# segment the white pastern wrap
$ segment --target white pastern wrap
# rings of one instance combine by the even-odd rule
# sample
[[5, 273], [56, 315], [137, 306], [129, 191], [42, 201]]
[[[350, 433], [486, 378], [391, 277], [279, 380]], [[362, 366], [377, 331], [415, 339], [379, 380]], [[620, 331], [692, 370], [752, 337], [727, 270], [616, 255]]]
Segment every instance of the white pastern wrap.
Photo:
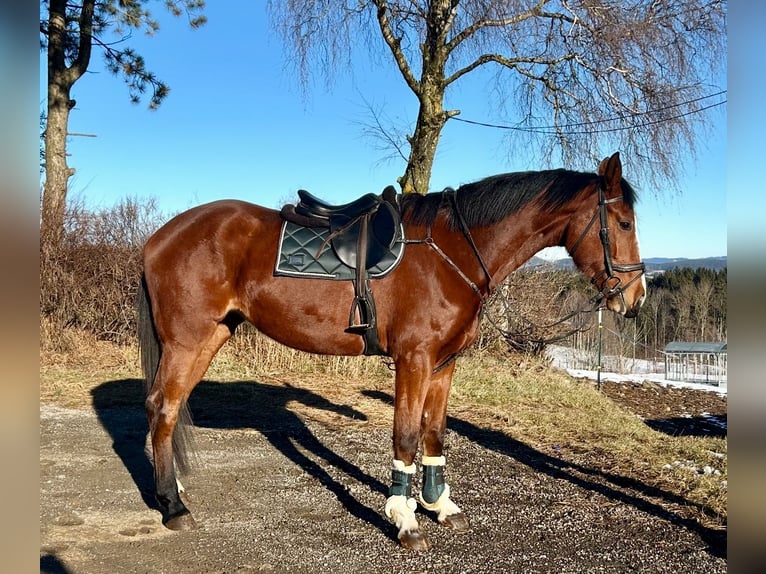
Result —
[[399, 538], [403, 533], [417, 531], [419, 527], [415, 513], [418, 504], [414, 498], [408, 498], [403, 495], [395, 495], [389, 497], [386, 502], [385, 509], [386, 516], [393, 521], [399, 531]]
[[[415, 513], [417, 507], [417, 503], [415, 499], [411, 497], [409, 498], [403, 495], [394, 495], [387, 498], [384, 510], [387, 517], [393, 521], [399, 531], [399, 538], [403, 533], [417, 531], [419, 527]], [[414, 463], [410, 465], [405, 465], [403, 461], [394, 458], [393, 463], [393, 470], [401, 471], [409, 475], [414, 475], [416, 471], [416, 467]]]
[[438, 522], [443, 522], [448, 517], [462, 512], [460, 508], [449, 498], [450, 492], [450, 488], [448, 484], [444, 485], [444, 490], [439, 498], [434, 503], [430, 504], [423, 499], [422, 494], [420, 496], [420, 502], [425, 509], [438, 513]]

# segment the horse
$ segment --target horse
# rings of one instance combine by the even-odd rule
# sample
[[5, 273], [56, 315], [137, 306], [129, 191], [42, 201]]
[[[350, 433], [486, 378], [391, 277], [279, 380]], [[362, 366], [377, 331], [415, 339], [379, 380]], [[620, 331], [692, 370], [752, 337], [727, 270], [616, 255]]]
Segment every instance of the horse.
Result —
[[[596, 305], [629, 318], [635, 317], [646, 296], [645, 268], [640, 258], [634, 209], [638, 194], [623, 177], [619, 152], [601, 161], [596, 174], [562, 169], [501, 174], [439, 192], [399, 196], [404, 251], [392, 272], [368, 282], [376, 304], [376, 333], [381, 352], [394, 366], [393, 458], [389, 491], [383, 510], [396, 529], [399, 543], [406, 548], [425, 551], [431, 547], [416, 518], [417, 504], [435, 513], [439, 523], [460, 532], [470, 528], [466, 515], [453, 500], [453, 489], [446, 481], [444, 448], [447, 404], [457, 356], [477, 340], [481, 311], [494, 288], [541, 249], [551, 246], [564, 246], [578, 269], [594, 283]], [[353, 282], [279, 276], [274, 271], [282, 219], [279, 211], [238, 200], [219, 200], [192, 208], [171, 218], [145, 242], [138, 300], [138, 331], [153, 459], [156, 497], [166, 528], [185, 531], [198, 525], [180, 497], [176, 471], [187, 469], [184, 434], [189, 422], [187, 400], [221, 347], [244, 320], [278, 343], [309, 353], [353, 356], [365, 353], [365, 344], [358, 332], [348, 329], [348, 307], [355, 294]], [[416, 498], [412, 490], [419, 447], [422, 472], [421, 491]]]

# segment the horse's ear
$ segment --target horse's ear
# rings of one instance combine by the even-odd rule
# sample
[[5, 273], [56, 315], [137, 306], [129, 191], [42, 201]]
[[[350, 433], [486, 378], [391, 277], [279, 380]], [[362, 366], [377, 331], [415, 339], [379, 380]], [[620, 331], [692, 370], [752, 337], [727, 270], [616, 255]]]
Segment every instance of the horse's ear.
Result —
[[607, 183], [607, 185], [614, 183], [618, 184], [621, 180], [622, 176], [621, 160], [620, 162], [619, 152], [615, 152], [612, 156], [604, 159], [600, 164], [598, 170], [598, 175], [603, 176]]

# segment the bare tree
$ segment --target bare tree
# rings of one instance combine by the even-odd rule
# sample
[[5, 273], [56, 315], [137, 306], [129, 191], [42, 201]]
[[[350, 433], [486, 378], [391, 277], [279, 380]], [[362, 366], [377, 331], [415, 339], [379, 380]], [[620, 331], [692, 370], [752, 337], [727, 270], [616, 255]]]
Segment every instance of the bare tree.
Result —
[[[169, 93], [169, 87], [147, 69], [143, 58], [132, 49], [124, 45], [132, 30], [140, 30], [152, 35], [160, 28], [147, 7], [149, 0], [41, 0], [41, 18], [40, 22], [41, 48], [47, 51], [47, 69], [48, 73], [46, 126], [44, 132], [44, 155], [45, 179], [41, 210], [41, 246], [44, 250], [59, 247], [62, 238], [64, 223], [68, 180], [76, 171], [67, 164], [66, 154], [69, 114], [76, 104], [71, 95], [72, 86], [89, 70], [93, 48], [103, 53], [106, 68], [114, 74], [122, 77], [127, 84], [131, 100], [137, 103], [149, 92], [149, 107], [155, 110]], [[164, 5], [174, 16], [186, 16], [191, 27], [196, 29], [207, 20], [200, 12], [204, 7], [204, 0], [165, 0]]]
[[714, 288], [714, 284], [711, 277], [703, 275], [694, 287], [692, 304], [694, 311], [694, 322], [697, 326], [694, 330], [694, 334], [698, 341], [706, 341], [709, 335], [707, 329], [709, 324], [712, 307]]
[[571, 270], [559, 270], [551, 266], [535, 269], [521, 269], [511, 275], [493, 294], [486, 306], [480, 333], [479, 348], [491, 347], [500, 340], [510, 349], [540, 355], [546, 346], [568, 339], [575, 333], [589, 329], [591, 320], [585, 311], [593, 308], [580, 288], [582, 281], [579, 275]]
[[665, 327], [666, 319], [665, 314], [667, 305], [665, 301], [666, 297], [666, 292], [663, 290], [651, 292], [651, 296], [647, 297], [637, 321], [641, 323], [641, 329], [644, 334], [644, 338], [643, 342], [644, 346], [653, 350], [661, 349], [664, 339]]
[[674, 339], [682, 341], [694, 341], [694, 327], [692, 323], [692, 302], [694, 299], [696, 290], [694, 284], [690, 282], [682, 282], [676, 291], [672, 293], [671, 298], [674, 314]]
[[496, 70], [498, 112], [514, 130], [513, 147], [540, 150], [541, 157], [550, 161], [559, 157], [569, 168], [596, 164], [605, 146], [623, 151], [633, 173], [655, 181], [677, 182], [678, 155], [694, 149], [698, 128], [705, 126], [705, 115], [696, 113], [715, 103], [721, 104], [722, 90], [713, 86], [725, 68], [726, 42], [726, 0], [636, 0], [625, 2], [546, 0], [299, 0], [270, 1], [273, 22], [280, 31], [307, 87], [313, 69], [330, 78], [350, 62], [356, 46], [366, 45], [375, 58], [388, 51], [407, 86], [419, 100], [419, 110], [412, 134], [407, 137], [409, 148], [406, 170], [399, 180], [403, 192], [427, 193], [439, 137], [446, 122], [459, 116], [460, 109], [449, 109], [445, 104], [449, 89], [481, 68]]

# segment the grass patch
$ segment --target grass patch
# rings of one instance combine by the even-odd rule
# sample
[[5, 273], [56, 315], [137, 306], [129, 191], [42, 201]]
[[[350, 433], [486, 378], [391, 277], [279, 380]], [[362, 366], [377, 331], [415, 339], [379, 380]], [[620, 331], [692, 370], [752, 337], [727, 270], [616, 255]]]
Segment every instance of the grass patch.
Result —
[[725, 526], [727, 514], [727, 442], [725, 438], [708, 437], [670, 436], [652, 429], [637, 416], [598, 391], [592, 382], [575, 379], [536, 360], [525, 357], [503, 360], [487, 358], [463, 361], [456, 372], [451, 399], [451, 411], [462, 417], [470, 416], [480, 424], [506, 433], [509, 437], [531, 446], [544, 453], [587, 468], [608, 480], [628, 477], [656, 489], [678, 495], [678, 504], [689, 503], [689, 511], [708, 526]]

